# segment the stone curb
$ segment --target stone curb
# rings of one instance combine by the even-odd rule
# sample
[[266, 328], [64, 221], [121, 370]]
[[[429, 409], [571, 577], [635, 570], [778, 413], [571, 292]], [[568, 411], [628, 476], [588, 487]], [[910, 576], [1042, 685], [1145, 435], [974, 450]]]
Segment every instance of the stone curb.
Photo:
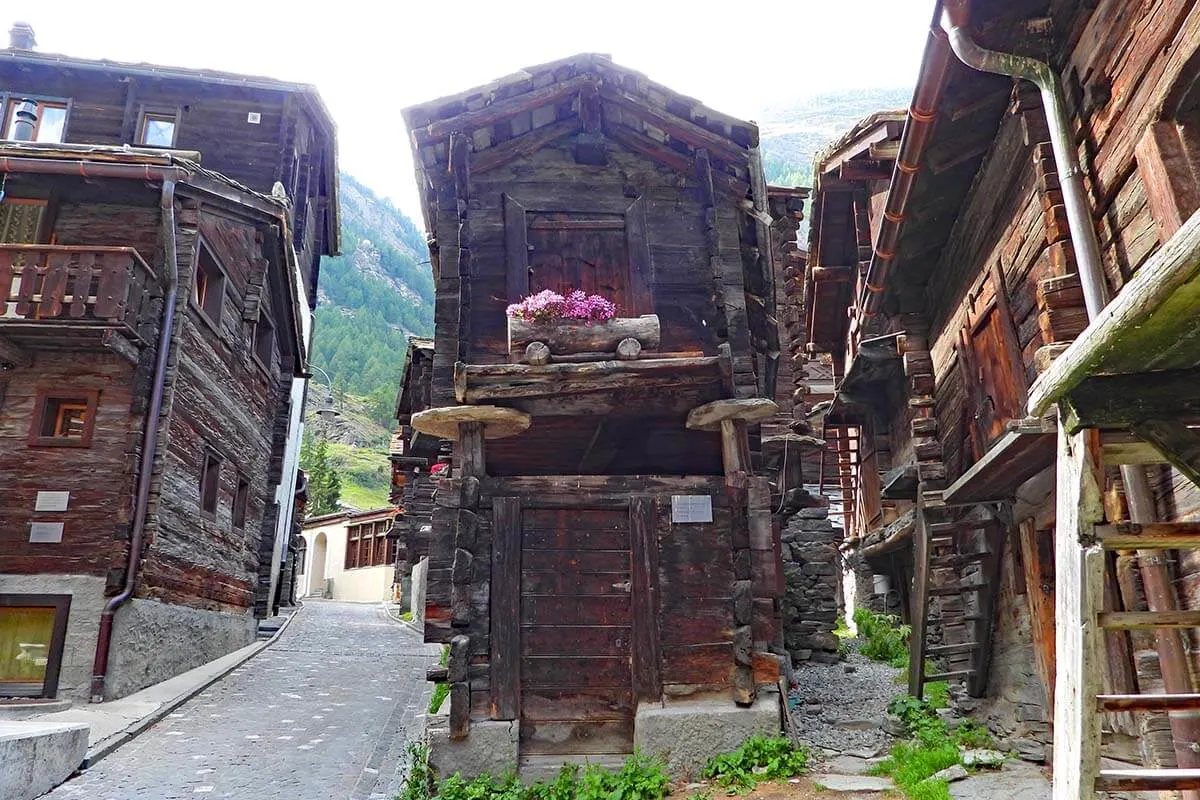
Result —
[[424, 636], [424, 631], [413, 622], [406, 621], [399, 617], [393, 614], [389, 603], [384, 602], [380, 604], [389, 618], [410, 630], [412, 632], [422, 637]]
[[297, 610], [290, 615], [270, 638], [249, 645], [245, 654], [218, 673], [204, 677], [200, 682], [186, 689], [154, 710], [123, 729], [105, 738], [89, 749], [79, 769], [90, 768], [111, 753], [134, 738], [196, 695], [217, 682], [277, 641], [301, 610], [303, 604], [297, 601]]

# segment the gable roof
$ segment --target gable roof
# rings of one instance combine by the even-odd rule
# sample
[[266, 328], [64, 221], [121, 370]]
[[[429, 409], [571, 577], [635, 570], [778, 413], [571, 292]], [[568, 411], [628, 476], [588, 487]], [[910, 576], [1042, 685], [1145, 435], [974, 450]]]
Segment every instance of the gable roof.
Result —
[[327, 228], [325, 238], [329, 256], [340, 253], [340, 209], [338, 195], [338, 166], [336, 142], [336, 126], [315, 85], [215, 70], [187, 68], [99, 59], [88, 59], [59, 54], [16, 48], [0, 48], [0, 65], [10, 63], [22, 68], [37, 66], [66, 71], [88, 71], [140, 77], [197, 82], [211, 85], [280, 93], [296, 97], [314, 124], [324, 135], [326, 155], [326, 168], [321, 176], [328, 201]]
[[489, 84], [410, 107], [402, 112], [409, 129], [427, 230], [434, 233], [436, 188], [453, 179], [450, 170], [451, 136], [464, 135], [472, 155], [471, 172], [483, 172], [531, 153], [552, 142], [578, 133], [601, 135], [677, 171], [694, 175], [696, 150], [707, 150], [712, 161], [715, 191], [743, 199], [750, 190], [751, 157], [759, 142], [757, 124], [725, 115], [653, 81], [641, 73], [615, 64], [606, 55], [586, 53], [521, 70]]

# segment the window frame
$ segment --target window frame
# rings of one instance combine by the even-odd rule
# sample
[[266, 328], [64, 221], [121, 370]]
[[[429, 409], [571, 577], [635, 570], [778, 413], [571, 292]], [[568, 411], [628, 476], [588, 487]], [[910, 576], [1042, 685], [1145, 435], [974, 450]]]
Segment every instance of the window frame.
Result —
[[[40, 106], [45, 105], [60, 106], [64, 108], [65, 114], [61, 139], [58, 143], [65, 143], [68, 139], [70, 122], [73, 109], [73, 98], [48, 95], [34, 95], [11, 92], [0, 94], [0, 100], [3, 104], [0, 108], [0, 141], [17, 141], [6, 137], [15, 111], [15, 102], [30, 101]], [[33, 142], [37, 141], [37, 134], [40, 128], [42, 118], [40, 114], [35, 125]]]
[[[134, 134], [133, 146], [157, 149], [174, 149], [178, 141], [182, 112], [181, 107], [151, 106], [141, 105]], [[173, 125], [171, 142], [166, 145], [149, 144], [145, 140], [146, 124], [149, 119], [160, 119], [165, 120], [169, 118]]]
[[387, 536], [394, 523], [394, 517], [385, 518], [347, 525], [346, 548], [344, 563], [344, 570], [394, 566], [396, 559], [395, 548]]
[[[229, 280], [229, 275], [213, 251], [201, 238], [197, 244], [193, 267], [192, 290], [190, 300], [191, 306], [213, 331], [220, 335], [221, 329], [221, 318], [223, 314]], [[202, 260], [205, 253], [210, 259], [219, 279], [217, 287], [210, 286], [211, 279], [206, 270], [202, 270]], [[209, 293], [220, 290], [215, 314], [206, 309]], [[204, 302], [202, 302], [200, 280], [202, 271], [205, 275]]]
[[[198, 507], [202, 518], [215, 520], [220, 506], [220, 493], [221, 471], [223, 460], [221, 456], [210, 448], [205, 448], [201, 464], [199, 485], [199, 500]], [[212, 510], [207, 509], [206, 496], [208, 492], [209, 469], [215, 465], [215, 472], [212, 478], [211, 492], [212, 496]]]
[[40, 693], [32, 695], [18, 693], [8, 685], [0, 683], [0, 691], [13, 696], [54, 698], [57, 693], [72, 599], [72, 595], [44, 594], [0, 593], [0, 607], [52, 607], [56, 609], [55, 620], [52, 632], [45, 674]]
[[[96, 415], [98, 411], [99, 389], [85, 389], [71, 390], [54, 387], [38, 389], [32, 416], [28, 438], [28, 447], [64, 447], [85, 448], [90, 447], [94, 431]], [[42, 433], [45, 414], [49, 403], [56, 400], [77, 401], [81, 399], [86, 402], [86, 417], [81, 437], [46, 436]]]
[[250, 489], [251, 485], [248, 477], [238, 470], [236, 488], [232, 504], [231, 527], [235, 530], [244, 530], [247, 517]]
[[[271, 356], [274, 351], [276, 334], [274, 325], [265, 311], [260, 311], [259, 317], [253, 327], [251, 346], [252, 357], [259, 366], [270, 375], [273, 360]], [[265, 359], [259, 349], [264, 345], [260, 341], [260, 332], [264, 327], [267, 331], [266, 338], [267, 357]]]

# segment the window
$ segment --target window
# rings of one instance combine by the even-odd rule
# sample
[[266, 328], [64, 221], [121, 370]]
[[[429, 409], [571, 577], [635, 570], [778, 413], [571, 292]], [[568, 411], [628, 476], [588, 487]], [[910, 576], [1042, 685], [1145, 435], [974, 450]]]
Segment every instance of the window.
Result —
[[261, 316], [255, 325], [253, 346], [255, 355], [264, 367], [269, 369], [272, 359], [274, 339], [273, 327], [265, 316]]
[[69, 595], [0, 594], [0, 696], [52, 697], [56, 695], [71, 599]]
[[178, 123], [178, 110], [165, 111], [143, 110], [139, 123], [136, 143], [144, 146], [153, 147], [169, 148], [175, 145]]
[[50, 99], [40, 100], [21, 98], [12, 98], [6, 103], [4, 122], [4, 139], [15, 140], [17, 136], [18, 110], [32, 106], [34, 114], [32, 141], [47, 143], [62, 143], [64, 138], [69, 103], [65, 100]]
[[236, 529], [243, 529], [246, 519], [250, 485], [248, 479], [239, 474], [236, 493], [234, 499], [232, 518], [232, 526]]
[[392, 520], [388, 519], [348, 526], [345, 568], [350, 569], [394, 564], [394, 549], [387, 536], [392, 526]]
[[55, 446], [86, 447], [90, 445], [98, 399], [98, 392], [55, 393], [49, 392], [39, 394], [36, 401], [29, 443], [35, 446]]
[[225, 277], [218, 263], [206, 246], [202, 244], [199, 249], [195, 274], [194, 301], [204, 317], [215, 327], [219, 326], [224, 297]]
[[202, 464], [200, 479], [200, 492], [201, 514], [210, 518], [215, 518], [218, 500], [221, 459], [212, 453], [205, 453]]

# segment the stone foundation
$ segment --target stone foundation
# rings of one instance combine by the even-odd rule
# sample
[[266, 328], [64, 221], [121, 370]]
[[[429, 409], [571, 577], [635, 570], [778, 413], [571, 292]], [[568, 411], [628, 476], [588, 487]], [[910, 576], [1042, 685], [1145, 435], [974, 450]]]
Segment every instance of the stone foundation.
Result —
[[841, 556], [837, 548], [842, 539], [842, 530], [833, 525], [826, 508], [804, 508], [789, 519], [781, 535], [786, 592], [783, 602], [784, 642], [787, 650], [795, 662], [814, 661], [829, 663], [838, 660], [837, 651], [838, 642], [832, 631], [836, 627], [839, 610], [837, 599], [841, 573]]
[[115, 618], [108, 676], [105, 691], [105, 700], [119, 698], [207, 663], [257, 641], [257, 623], [249, 609], [240, 614], [204, 610], [135, 598], [117, 611]]
[[[760, 686], [757, 700], [751, 707], [740, 707], [725, 698], [660, 704], [639, 704], [634, 723], [634, 745], [642, 754], [662, 759], [670, 776], [678, 778], [695, 777], [712, 756], [734, 750], [754, 734], [779, 735], [782, 728], [782, 704], [778, 690]], [[457, 773], [467, 780], [482, 774], [501, 776], [517, 769], [519, 761], [519, 721], [472, 721], [466, 739], [454, 740], [449, 737], [449, 714], [444, 712], [419, 718], [416, 724], [423, 725], [429, 750], [429, 766], [436, 776], [444, 778]], [[533, 768], [539, 773], [522, 779], [551, 777], [558, 772], [547, 757], [539, 757]], [[610, 755], [595, 758], [604, 765], [620, 768]], [[563, 763], [582, 761], [586, 756], [562, 756]]]
[[782, 726], [780, 694], [760, 688], [757, 699], [751, 707], [740, 707], [726, 700], [717, 699], [683, 702], [664, 706], [644, 703], [639, 705], [635, 719], [634, 744], [643, 754], [661, 759], [665, 763], [668, 774], [676, 778], [695, 778], [710, 758], [734, 750], [754, 734], [779, 735]]
[[[519, 721], [484, 721], [472, 722], [466, 739], [456, 740], [449, 738], [449, 713], [438, 713], [425, 716], [425, 733], [429, 750], [429, 767], [440, 780], [455, 774], [469, 780], [483, 774], [490, 774], [499, 777], [517, 770], [519, 745]], [[449, 707], [447, 701], [442, 707]]]

